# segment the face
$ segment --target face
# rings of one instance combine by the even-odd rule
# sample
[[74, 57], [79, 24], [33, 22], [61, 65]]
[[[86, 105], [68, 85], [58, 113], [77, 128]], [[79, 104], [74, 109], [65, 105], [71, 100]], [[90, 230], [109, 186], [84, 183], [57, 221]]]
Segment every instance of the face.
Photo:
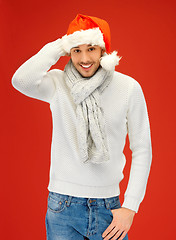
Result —
[[92, 46], [93, 45], [84, 44], [73, 48], [70, 50], [70, 54], [73, 64], [79, 73], [84, 77], [89, 77], [93, 76], [95, 72], [96, 72], [100, 65], [100, 57], [102, 56], [105, 51], [100, 46], [96, 45]]

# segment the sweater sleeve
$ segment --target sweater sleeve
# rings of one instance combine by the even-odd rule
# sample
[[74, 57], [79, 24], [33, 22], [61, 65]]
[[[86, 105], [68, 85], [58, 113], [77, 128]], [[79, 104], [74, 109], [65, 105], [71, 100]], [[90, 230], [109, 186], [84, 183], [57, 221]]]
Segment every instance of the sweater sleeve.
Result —
[[132, 160], [129, 179], [126, 191], [124, 195], [124, 201], [121, 207], [129, 208], [137, 213], [139, 206], [143, 199], [145, 194], [149, 174], [152, 160], [152, 154], [151, 137], [149, 120], [147, 108], [146, 103], [142, 89], [139, 83], [135, 80], [131, 89], [129, 96], [127, 116], [127, 126], [130, 145], [130, 148], [132, 152]]
[[29, 59], [18, 68], [14, 74], [11, 81], [14, 88], [24, 94], [30, 97], [45, 101], [49, 103], [56, 89], [54, 81], [51, 76], [50, 72], [47, 72], [51, 67], [53, 65], [58, 61], [60, 57], [65, 55], [65, 51], [62, 48], [62, 39], [58, 39], [52, 42], [48, 43], [36, 54]]

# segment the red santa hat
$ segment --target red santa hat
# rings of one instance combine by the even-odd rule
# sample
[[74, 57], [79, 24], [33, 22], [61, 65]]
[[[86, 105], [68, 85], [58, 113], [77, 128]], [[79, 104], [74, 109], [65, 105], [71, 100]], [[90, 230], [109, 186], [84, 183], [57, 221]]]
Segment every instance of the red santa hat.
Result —
[[104, 54], [100, 59], [100, 65], [105, 69], [109, 71], [115, 69], [115, 66], [119, 64], [119, 59], [120, 61], [121, 57], [117, 56], [117, 51], [112, 51], [114, 52], [110, 53], [111, 43], [111, 38], [109, 25], [105, 20], [95, 17], [88, 16], [86, 15], [78, 14], [75, 18], [69, 25], [67, 32], [67, 34], [62, 37], [63, 49], [68, 53], [70, 53], [70, 49], [74, 47], [76, 47], [82, 44], [100, 45], [99, 46], [107, 51]]

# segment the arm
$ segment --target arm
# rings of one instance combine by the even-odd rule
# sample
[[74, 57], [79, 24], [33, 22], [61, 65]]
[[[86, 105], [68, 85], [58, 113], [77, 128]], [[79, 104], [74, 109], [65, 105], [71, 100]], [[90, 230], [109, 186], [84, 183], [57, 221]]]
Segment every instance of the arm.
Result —
[[113, 215], [113, 219], [111, 223], [108, 227], [103, 233], [102, 236], [105, 240], [109, 240], [112, 236], [116, 239], [122, 240], [125, 236], [129, 230], [132, 224], [135, 215], [138, 211], [139, 206], [144, 197], [151, 164], [152, 158], [152, 153], [150, 131], [149, 121], [148, 117], [147, 108], [144, 96], [141, 87], [137, 81], [134, 81], [133, 86], [129, 91], [130, 92], [129, 96], [127, 118], [127, 124], [128, 132], [130, 143], [130, 148], [132, 151], [132, 161], [129, 180], [127, 188], [125, 195], [124, 201], [121, 208], [111, 210]]
[[152, 158], [152, 153], [151, 140], [149, 120], [148, 115], [146, 103], [142, 89], [140, 84], [135, 80], [133, 86], [130, 92], [128, 106], [127, 121], [127, 125], [130, 144], [130, 148], [132, 151], [132, 162], [130, 171], [130, 175], [128, 185], [124, 196], [124, 201], [122, 207], [130, 209], [137, 213], [139, 206], [143, 199], [145, 194], [147, 182], [150, 170]]
[[29, 59], [18, 68], [14, 74], [12, 78], [12, 83], [13, 87], [22, 93], [30, 97], [49, 102], [54, 94], [55, 90], [55, 85], [53, 80], [51, 77], [49, 72], [47, 72], [51, 67], [53, 65], [58, 61], [60, 57], [65, 55], [65, 51], [62, 48], [62, 39], [58, 39], [52, 42], [48, 43], [36, 54]]

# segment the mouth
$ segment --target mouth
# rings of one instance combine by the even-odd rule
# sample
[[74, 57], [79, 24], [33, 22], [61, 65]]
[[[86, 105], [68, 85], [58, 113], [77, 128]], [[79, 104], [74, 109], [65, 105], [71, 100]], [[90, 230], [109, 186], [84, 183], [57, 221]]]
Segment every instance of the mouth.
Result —
[[79, 65], [83, 68], [81, 69], [88, 70], [92, 67], [92, 65], [94, 64], [91, 64], [87, 65]]

